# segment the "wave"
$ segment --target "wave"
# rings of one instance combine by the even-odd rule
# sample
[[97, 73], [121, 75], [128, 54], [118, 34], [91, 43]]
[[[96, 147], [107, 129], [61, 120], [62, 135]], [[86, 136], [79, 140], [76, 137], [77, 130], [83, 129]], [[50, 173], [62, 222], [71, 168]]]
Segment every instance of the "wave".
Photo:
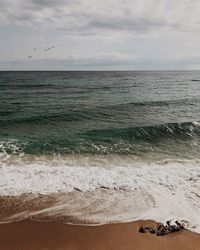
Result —
[[196, 82], [200, 82], [200, 79], [191, 79], [191, 81]]
[[122, 108], [130, 106], [161, 106], [178, 105], [184, 105], [196, 103], [198, 102], [199, 104], [200, 100], [199, 98], [180, 98], [182, 99], [177, 99], [154, 101], [150, 101], [136, 102], [132, 102], [123, 104], [119, 104], [115, 106], [111, 107], [113, 108], [118, 107]]
[[1, 88], [4, 87], [7, 89], [9, 85], [10, 87], [12, 89], [17, 89], [21, 88], [23, 89], [27, 89], [32, 88], [30, 89], [37, 88], [35, 89], [42, 88], [47, 88], [52, 87], [52, 88], [54, 87], [53, 84], [27, 84], [26, 82], [23, 84], [10, 85], [8, 84], [10, 83], [5, 83], [4, 85], [4, 83], [0, 85]]
[[45, 137], [27, 137], [23, 139], [1, 139], [0, 144], [0, 154], [19, 154], [23, 153], [28, 154], [49, 154], [53, 153], [64, 154], [74, 153], [105, 154], [134, 154], [141, 151], [145, 152], [152, 151], [152, 147], [159, 145], [160, 142], [165, 145], [167, 149], [171, 148], [170, 143], [177, 143], [181, 141], [185, 142], [190, 141], [192, 146], [193, 140], [200, 140], [200, 124], [198, 121], [194, 122], [172, 123], [148, 126], [131, 127], [123, 128], [101, 129], [82, 131], [75, 133], [68, 134], [64, 132], [58, 136], [57, 133], [44, 136]]
[[[194, 105], [200, 102], [199, 98], [192, 99], [186, 98], [181, 99], [171, 100], [154, 101], [132, 102], [124, 103], [113, 105], [101, 105], [99, 106], [86, 108], [84, 105], [80, 105], [78, 109], [74, 109], [72, 104], [68, 105], [68, 109], [63, 111], [63, 112], [58, 109], [54, 112], [49, 113], [41, 110], [40, 114], [36, 115], [30, 113], [25, 116], [21, 116], [20, 114], [17, 114], [19, 117], [12, 116], [15, 111], [1, 111], [0, 114], [5, 117], [0, 120], [0, 126], [5, 126], [7, 127], [12, 126], [16, 126], [20, 124], [47, 124], [50, 122], [56, 122], [65, 121], [69, 122], [74, 121], [90, 121], [88, 120], [96, 121], [96, 119], [100, 119], [102, 121], [106, 119], [112, 123], [115, 119], [121, 121], [122, 117], [125, 119], [129, 120], [129, 118], [134, 111], [137, 114], [143, 112], [146, 114], [146, 106], [149, 110], [150, 107], [168, 107], [172, 108], [172, 106]], [[11, 104], [19, 105], [20, 103], [15, 102]], [[21, 105], [25, 105], [22, 102]], [[144, 108], [144, 110], [140, 109]]]
[[52, 121], [78, 121], [86, 119], [90, 119], [88, 118], [91, 117], [91, 113], [90, 115], [89, 112], [79, 111], [71, 111], [59, 114], [57, 113], [46, 114], [35, 116], [26, 117], [14, 118], [0, 121], [0, 126], [7, 126], [11, 125], [15, 126], [19, 124], [42, 124], [47, 123], [47, 124]]
[[124, 139], [129, 141], [133, 141], [137, 139], [146, 140], [150, 140], [169, 137], [167, 138], [182, 137], [192, 137], [200, 135], [200, 122], [196, 121], [192, 122], [172, 123], [156, 125], [148, 126], [133, 127], [121, 129], [96, 130], [89, 131], [85, 133], [85, 135], [92, 139], [93, 137], [96, 141], [97, 140], [109, 141], [109, 138], [115, 138]]

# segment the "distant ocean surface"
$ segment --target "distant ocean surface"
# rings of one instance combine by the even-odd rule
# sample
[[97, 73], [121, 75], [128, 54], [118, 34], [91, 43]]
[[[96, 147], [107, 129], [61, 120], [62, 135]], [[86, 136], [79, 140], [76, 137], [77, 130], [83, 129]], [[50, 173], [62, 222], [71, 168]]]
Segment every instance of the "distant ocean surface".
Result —
[[[72, 72], [5, 72], [1, 71], [0, 77], [0, 195], [4, 196], [15, 197], [26, 194], [39, 195], [49, 195], [60, 194], [60, 201], [54, 199], [53, 205], [47, 208], [43, 203], [41, 210], [22, 209], [14, 215], [10, 213], [0, 216], [2, 222], [36, 215], [41, 218], [49, 216], [62, 216], [66, 218], [65, 222], [84, 221], [98, 223], [132, 220], [144, 218], [154, 219], [160, 221], [173, 217], [187, 221], [188, 227], [200, 233], [200, 208], [199, 189], [200, 183], [200, 71], [148, 71]], [[168, 198], [163, 199], [163, 195]]]

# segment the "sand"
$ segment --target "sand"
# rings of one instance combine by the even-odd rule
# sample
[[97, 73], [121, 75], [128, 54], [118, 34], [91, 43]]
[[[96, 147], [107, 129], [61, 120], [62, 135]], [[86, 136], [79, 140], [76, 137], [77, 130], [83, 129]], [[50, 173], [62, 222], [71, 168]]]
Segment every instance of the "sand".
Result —
[[68, 225], [56, 223], [27, 221], [23, 221], [14, 223], [2, 224], [0, 226], [0, 249], [17, 249], [21, 250], [26, 249], [30, 250], [43, 249], [50, 249], [89, 250], [119, 250], [135, 250], [133, 249], [142, 250], [180, 250], [200, 250], [200, 235], [184, 230], [182, 232], [174, 233], [170, 235], [160, 237], [149, 234], [142, 234], [137, 232], [139, 225], [155, 225], [155, 222], [149, 221], [139, 221], [131, 223], [113, 224], [98, 226], [86, 226]]

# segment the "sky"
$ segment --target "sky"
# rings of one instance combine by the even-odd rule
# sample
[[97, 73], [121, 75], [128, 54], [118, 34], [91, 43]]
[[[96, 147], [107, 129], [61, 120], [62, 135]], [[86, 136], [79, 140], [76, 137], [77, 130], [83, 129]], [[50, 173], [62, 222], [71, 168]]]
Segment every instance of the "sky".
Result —
[[200, 69], [200, 0], [0, 0], [0, 70], [163, 70]]

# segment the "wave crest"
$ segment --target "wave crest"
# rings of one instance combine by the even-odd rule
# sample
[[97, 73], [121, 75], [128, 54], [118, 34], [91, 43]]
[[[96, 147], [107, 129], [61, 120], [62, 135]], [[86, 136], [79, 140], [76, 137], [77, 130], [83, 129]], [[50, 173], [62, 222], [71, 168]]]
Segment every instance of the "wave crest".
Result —
[[152, 126], [130, 127], [121, 129], [115, 128], [104, 130], [90, 130], [85, 132], [59, 137], [29, 138], [31, 139], [26, 141], [13, 139], [0, 141], [0, 154], [5, 156], [9, 155], [34, 154], [50, 154], [54, 153], [59, 154], [83, 153], [92, 154], [133, 154], [142, 151], [149, 151], [150, 148], [161, 142], [164, 146], [168, 147], [169, 141], [173, 142], [188, 141], [198, 140], [200, 133], [200, 124], [197, 120], [193, 122], [175, 123], [163, 124]]

